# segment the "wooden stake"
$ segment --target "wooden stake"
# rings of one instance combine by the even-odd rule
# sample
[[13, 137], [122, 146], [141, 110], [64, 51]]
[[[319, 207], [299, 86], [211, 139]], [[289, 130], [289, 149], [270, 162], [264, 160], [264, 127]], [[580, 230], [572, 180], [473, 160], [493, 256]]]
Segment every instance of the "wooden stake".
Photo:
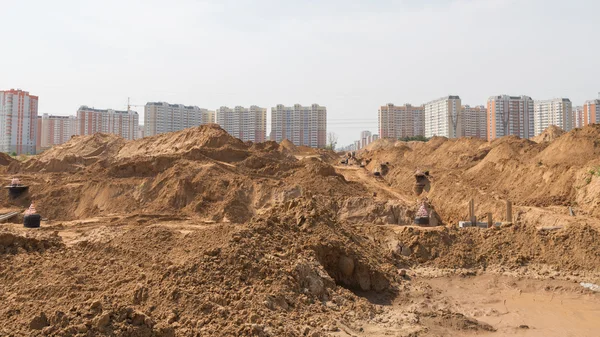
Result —
[[512, 209], [512, 205], [511, 201], [507, 200], [506, 203], [506, 221], [511, 223], [513, 222]]
[[477, 226], [477, 224], [475, 214], [475, 208], [474, 199], [471, 199], [469, 205], [469, 215], [472, 227], [473, 226]]
[[488, 213], [487, 216], [488, 224], [488, 228], [492, 228], [493, 226], [493, 224], [492, 213]]

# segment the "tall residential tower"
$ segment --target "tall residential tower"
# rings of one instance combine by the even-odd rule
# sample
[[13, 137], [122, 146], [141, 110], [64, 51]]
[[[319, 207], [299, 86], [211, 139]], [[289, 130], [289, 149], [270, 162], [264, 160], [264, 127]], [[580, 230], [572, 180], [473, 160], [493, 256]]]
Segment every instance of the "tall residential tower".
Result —
[[326, 107], [315, 104], [308, 106], [303, 106], [299, 104], [295, 104], [294, 106], [288, 107], [281, 105], [271, 108], [271, 140], [279, 142], [287, 139], [296, 145], [307, 146], [317, 148], [325, 148], [327, 140], [327, 114]]
[[509, 135], [514, 135], [524, 139], [528, 139], [534, 136], [534, 102], [530, 96], [518, 96], [500, 95], [489, 97], [487, 104], [487, 128], [488, 140], [492, 140], [501, 137]]
[[164, 102], [148, 102], [144, 108], [144, 136], [151, 136], [164, 133], [177, 131], [192, 127], [215, 122], [215, 112], [200, 108], [196, 106], [187, 106], [180, 104], [171, 104]]
[[69, 140], [72, 136], [77, 134], [77, 127], [78, 125], [76, 116], [57, 116], [46, 114], [41, 115], [43, 116], [38, 116], [37, 123], [37, 130], [36, 143], [37, 151], [39, 152], [55, 145], [63, 144]]
[[463, 127], [460, 115], [462, 107], [461, 104], [461, 100], [459, 96], [448, 96], [429, 102], [424, 105], [425, 133], [425, 137], [443, 136], [449, 138], [456, 138], [461, 136], [463, 132]]
[[36, 141], [38, 110], [38, 97], [31, 95], [26, 91], [10, 89], [12, 90], [0, 91], [0, 151], [9, 153], [14, 152], [17, 154], [36, 154]]
[[421, 136], [425, 136], [424, 123], [424, 106], [413, 106], [409, 104], [406, 104], [402, 106], [396, 106], [390, 102], [387, 105], [380, 107], [378, 113], [379, 135], [382, 138], [391, 138], [396, 139], [410, 137]]
[[77, 120], [78, 122], [77, 135], [91, 135], [98, 132], [115, 134], [129, 140], [136, 139], [139, 120], [138, 113], [134, 111], [120, 111], [109, 109], [96, 109], [85, 106], [81, 106], [77, 112]]
[[245, 108], [237, 105], [233, 110], [227, 107], [221, 107], [216, 110], [216, 115], [217, 123], [231, 135], [244, 141], [263, 142], [266, 140], [266, 113], [267, 109], [256, 106], [252, 106], [249, 108]]
[[596, 124], [600, 123], [600, 92], [598, 99], [586, 101], [583, 107], [583, 126], [591, 124]]
[[570, 131], [573, 127], [573, 118], [571, 101], [567, 98], [558, 98], [555, 99], [535, 101], [534, 106], [534, 126], [535, 130], [534, 134], [537, 135], [541, 134], [545, 129], [551, 125], [554, 125], [566, 131]]

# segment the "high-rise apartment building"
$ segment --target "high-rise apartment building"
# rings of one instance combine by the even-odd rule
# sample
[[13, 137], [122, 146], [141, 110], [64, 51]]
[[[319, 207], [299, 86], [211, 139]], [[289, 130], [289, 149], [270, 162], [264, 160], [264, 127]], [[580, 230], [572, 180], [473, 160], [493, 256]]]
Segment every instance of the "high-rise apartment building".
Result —
[[378, 115], [379, 135], [382, 138], [391, 138], [396, 139], [408, 137], [423, 136], [425, 135], [424, 124], [424, 106], [413, 106], [409, 104], [398, 106], [391, 103], [380, 107]]
[[463, 126], [460, 116], [462, 107], [461, 104], [461, 100], [459, 96], [448, 96], [429, 102], [424, 105], [425, 133], [425, 137], [429, 138], [436, 136], [441, 136], [449, 138], [455, 138], [460, 137], [463, 132]]
[[145, 129], [144, 125], [138, 125], [137, 132], [137, 134], [136, 139], [140, 139], [145, 137]]
[[38, 152], [49, 148], [55, 145], [63, 144], [64, 143], [71, 139], [71, 137], [77, 134], [77, 129], [78, 125], [76, 116], [55, 116], [47, 114], [43, 114], [42, 116], [38, 116], [37, 123], [36, 147]]
[[545, 129], [551, 125], [554, 125], [566, 131], [570, 131], [573, 127], [572, 117], [573, 119], [571, 101], [567, 98], [557, 98], [557, 99], [534, 101], [534, 123], [535, 135], [541, 134]]
[[215, 112], [200, 108], [196, 106], [187, 106], [180, 104], [171, 104], [164, 102], [148, 102], [144, 108], [144, 132], [145, 136], [152, 136], [158, 134], [177, 131], [192, 127], [215, 122]]
[[109, 109], [96, 109], [85, 106], [81, 106], [77, 112], [77, 119], [78, 123], [77, 132], [78, 135], [91, 135], [98, 132], [115, 134], [129, 140], [136, 139], [137, 135], [137, 130], [139, 123], [139, 117], [137, 112], [133, 111], [120, 111]]
[[594, 100], [590, 100], [586, 101], [583, 107], [583, 120], [582, 127], [590, 124], [596, 124], [600, 123], [600, 93], [599, 98]]
[[367, 146], [371, 141], [372, 133], [369, 131], [362, 131], [361, 134], [360, 140], [361, 144], [361, 148], [363, 148]]
[[468, 105], [462, 106], [462, 115], [461, 115], [463, 127], [462, 132], [460, 136], [481, 138], [482, 139], [487, 139], [487, 110], [485, 106], [479, 106], [471, 107]]
[[582, 106], [575, 106], [577, 107], [572, 107], [573, 121], [573, 128], [580, 128], [584, 126], [584, 107]]
[[271, 140], [278, 142], [287, 139], [296, 145], [307, 146], [317, 148], [322, 148], [326, 146], [327, 138], [327, 116], [326, 107], [313, 104], [310, 106], [303, 106], [299, 104], [295, 104], [294, 106], [288, 107], [281, 105], [271, 108]]
[[528, 139], [534, 136], [534, 102], [530, 96], [518, 96], [500, 95], [489, 97], [487, 104], [487, 134], [490, 141], [497, 138], [509, 135], [514, 135], [524, 139]]
[[14, 152], [17, 154], [36, 154], [36, 141], [38, 110], [38, 97], [31, 95], [26, 91], [10, 89], [12, 90], [0, 91], [0, 151], [9, 153]]
[[267, 109], [256, 106], [250, 106], [250, 108], [245, 108], [237, 105], [233, 110], [227, 107], [221, 107], [216, 110], [216, 115], [217, 123], [231, 135], [244, 141], [263, 142], [266, 140], [266, 115]]

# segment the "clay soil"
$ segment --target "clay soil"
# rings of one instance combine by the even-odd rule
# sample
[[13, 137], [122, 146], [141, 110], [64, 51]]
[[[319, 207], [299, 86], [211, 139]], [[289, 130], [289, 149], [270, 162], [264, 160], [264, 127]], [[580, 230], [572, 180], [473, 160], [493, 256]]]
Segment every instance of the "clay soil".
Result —
[[[22, 212], [33, 202], [43, 218], [41, 229], [24, 229], [21, 214], [0, 225], [0, 336], [513, 336], [595, 336], [599, 330], [600, 294], [580, 286], [580, 281], [600, 285], [600, 127], [592, 126], [563, 133], [552, 128], [535, 142], [509, 137], [491, 142], [474, 139], [433, 139], [426, 143], [378, 141], [356, 155], [368, 166], [340, 165], [341, 156], [332, 152], [293, 146], [290, 142], [251, 144], [233, 138], [217, 126], [210, 125], [133, 141], [102, 134], [80, 137], [23, 161], [0, 157], [0, 177], [6, 184], [16, 176], [30, 189], [16, 200], [0, 194], [0, 213]], [[432, 177], [424, 192], [434, 207], [436, 227], [412, 226], [416, 203], [413, 173], [417, 168], [430, 171]], [[489, 212], [501, 225], [494, 228], [457, 228], [458, 221], [467, 220], [467, 202], [474, 198], [479, 221], [485, 221]], [[506, 219], [506, 200], [513, 202], [513, 219]]]

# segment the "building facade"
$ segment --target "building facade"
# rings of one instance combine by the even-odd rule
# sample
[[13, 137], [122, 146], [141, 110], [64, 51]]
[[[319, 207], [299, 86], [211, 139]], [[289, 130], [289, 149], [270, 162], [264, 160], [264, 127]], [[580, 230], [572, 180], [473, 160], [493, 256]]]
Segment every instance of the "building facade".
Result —
[[371, 143], [379, 139], [379, 135], [375, 134], [373, 134], [369, 131], [362, 131], [360, 135], [360, 140], [356, 141], [355, 142], [355, 150], [359, 150], [366, 147], [367, 146]]
[[295, 104], [294, 106], [288, 107], [281, 105], [271, 108], [271, 140], [278, 142], [287, 139], [296, 145], [308, 146], [315, 148], [325, 148], [327, 140], [327, 114], [326, 107], [315, 104], [308, 106], [303, 106], [299, 104]]
[[534, 102], [530, 96], [518, 96], [500, 95], [489, 97], [487, 104], [487, 128], [488, 140], [492, 140], [503, 136], [514, 135], [526, 139], [533, 137], [535, 132], [534, 127]]
[[362, 131], [360, 136], [361, 148], [363, 148], [365, 147], [371, 142], [372, 138], [372, 133], [369, 131]]
[[559, 98], [555, 99], [535, 101], [534, 106], [534, 135], [540, 135], [545, 129], [551, 125], [554, 125], [568, 132], [573, 128], [572, 116], [573, 118], [571, 101], [567, 98]]
[[586, 101], [584, 105], [582, 110], [583, 116], [582, 127], [590, 124], [596, 124], [600, 123], [600, 97], [599, 99]]
[[145, 137], [145, 129], [144, 125], [138, 125], [137, 132], [137, 134], [136, 139], [140, 139]]
[[409, 137], [421, 136], [425, 136], [424, 117], [424, 106], [413, 106], [409, 104], [398, 106], [391, 103], [380, 107], [378, 113], [379, 136], [382, 138], [390, 138], [397, 139]]
[[38, 96], [31, 95], [26, 91], [11, 89], [12, 90], [0, 91], [0, 152], [23, 154], [36, 154], [36, 142], [38, 109]]
[[461, 104], [461, 100], [459, 96], [448, 96], [429, 102], [424, 105], [424, 123], [425, 137], [429, 138], [436, 136], [441, 136], [449, 138], [455, 138], [460, 137], [463, 132], [463, 126], [460, 116], [462, 107]]
[[261, 142], [266, 141], [266, 115], [267, 109], [256, 106], [252, 106], [249, 108], [245, 108], [237, 105], [233, 110], [227, 107], [221, 107], [216, 110], [216, 117], [217, 123], [231, 135], [244, 141]]
[[171, 104], [164, 102], [148, 102], [144, 108], [144, 136], [151, 136], [164, 133], [177, 131], [192, 127], [215, 122], [215, 112], [200, 108], [196, 106], [187, 106], [180, 104]]
[[575, 106], [577, 107], [572, 107], [573, 121], [573, 128], [580, 128], [584, 126], [584, 107], [582, 106]]
[[463, 127], [462, 132], [459, 136], [487, 139], [487, 110], [485, 106], [479, 106], [471, 107], [468, 105], [462, 106], [462, 115], [461, 115]]
[[43, 114], [42, 116], [38, 116], [37, 123], [36, 147], [38, 153], [55, 145], [63, 144], [64, 143], [71, 139], [71, 137], [77, 134], [77, 127], [78, 125], [76, 116], [55, 116], [47, 114]]
[[139, 124], [139, 117], [137, 112], [133, 111], [121, 111], [109, 109], [96, 109], [85, 106], [81, 106], [77, 112], [77, 135], [91, 135], [98, 132], [105, 133], [115, 134], [129, 140], [137, 139], [137, 131]]

